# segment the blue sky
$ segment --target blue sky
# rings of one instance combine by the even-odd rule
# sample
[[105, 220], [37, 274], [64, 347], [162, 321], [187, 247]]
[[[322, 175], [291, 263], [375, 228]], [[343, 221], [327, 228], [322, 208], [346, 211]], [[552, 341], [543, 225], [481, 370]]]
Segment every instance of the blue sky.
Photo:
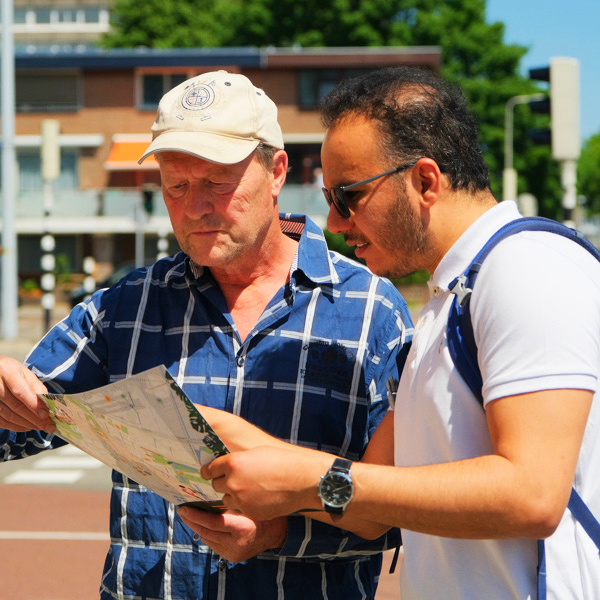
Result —
[[488, 23], [499, 21], [505, 24], [504, 43], [517, 44], [530, 48], [521, 61], [522, 73], [527, 74], [529, 68], [546, 66], [552, 56], [564, 56], [576, 58], [580, 61], [581, 99], [581, 135], [584, 140], [600, 131], [600, 0], [571, 0], [567, 1], [551, 0], [487, 0], [487, 15], [486, 19]]

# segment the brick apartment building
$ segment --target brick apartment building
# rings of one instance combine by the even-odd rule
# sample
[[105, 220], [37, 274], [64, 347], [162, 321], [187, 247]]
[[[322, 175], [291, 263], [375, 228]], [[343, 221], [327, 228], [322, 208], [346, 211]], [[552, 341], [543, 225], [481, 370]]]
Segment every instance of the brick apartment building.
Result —
[[[85, 256], [95, 257], [100, 277], [121, 263], [134, 259], [141, 235], [146, 259], [155, 258], [158, 248], [171, 252], [178, 250], [158, 189], [159, 175], [156, 163], [149, 159], [141, 166], [136, 162], [150, 139], [149, 132], [160, 97], [174, 86], [191, 76], [218, 69], [244, 74], [267, 93], [277, 105], [287, 151], [290, 156], [291, 171], [279, 201], [283, 211], [308, 213], [323, 225], [326, 208], [322, 195], [312, 184], [314, 169], [320, 165], [319, 154], [323, 133], [317, 110], [318, 100], [342, 78], [384, 66], [410, 64], [439, 69], [441, 54], [438, 47], [332, 48], [230, 48], [101, 50], [89, 44], [108, 28], [108, 9], [91, 1], [79, 2], [76, 7], [57, 2], [40, 2], [15, 0], [16, 146], [18, 169], [16, 220], [19, 248], [19, 274], [21, 278], [40, 275], [40, 236], [45, 229], [56, 235], [56, 252], [73, 272], [81, 272]], [[44, 220], [40, 151], [42, 123], [46, 119], [58, 120], [61, 161], [60, 175], [53, 185], [51, 215]], [[144, 209], [144, 200], [154, 188], [153, 202]]]

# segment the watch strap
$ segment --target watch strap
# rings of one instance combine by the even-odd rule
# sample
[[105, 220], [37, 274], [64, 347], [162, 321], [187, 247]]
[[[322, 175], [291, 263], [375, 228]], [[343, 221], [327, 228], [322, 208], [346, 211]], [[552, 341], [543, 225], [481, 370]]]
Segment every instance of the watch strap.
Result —
[[335, 471], [349, 473], [352, 463], [350, 460], [342, 458], [336, 458], [333, 464], [329, 470]]

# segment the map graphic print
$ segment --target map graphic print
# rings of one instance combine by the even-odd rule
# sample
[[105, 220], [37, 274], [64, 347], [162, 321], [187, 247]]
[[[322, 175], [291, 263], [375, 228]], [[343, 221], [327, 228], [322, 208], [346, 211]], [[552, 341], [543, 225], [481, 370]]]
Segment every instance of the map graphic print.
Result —
[[39, 394], [49, 409], [51, 417], [57, 428], [56, 435], [101, 461], [105, 464], [176, 505], [188, 504], [207, 510], [218, 510], [222, 498], [200, 474], [201, 467], [229, 450], [183, 391], [163, 366], [158, 366], [118, 382], [89, 391], [75, 394]]

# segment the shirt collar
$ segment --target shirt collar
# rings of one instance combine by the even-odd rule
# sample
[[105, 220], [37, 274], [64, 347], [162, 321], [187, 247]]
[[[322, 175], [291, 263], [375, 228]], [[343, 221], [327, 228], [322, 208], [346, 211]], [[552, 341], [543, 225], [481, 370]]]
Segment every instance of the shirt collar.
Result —
[[331, 258], [323, 232], [320, 227], [309, 218], [305, 216], [291, 215], [280, 215], [280, 218], [287, 219], [303, 219], [305, 224], [299, 244], [291, 273], [293, 276], [297, 269], [302, 272], [308, 279], [317, 284], [338, 284], [340, 280]]
[[430, 289], [436, 287], [446, 292], [450, 283], [458, 276], [464, 273], [472, 260], [493, 234], [505, 224], [520, 217], [516, 203], [512, 201], [502, 201], [486, 212], [480, 217], [464, 232], [443, 257], [428, 283]]

